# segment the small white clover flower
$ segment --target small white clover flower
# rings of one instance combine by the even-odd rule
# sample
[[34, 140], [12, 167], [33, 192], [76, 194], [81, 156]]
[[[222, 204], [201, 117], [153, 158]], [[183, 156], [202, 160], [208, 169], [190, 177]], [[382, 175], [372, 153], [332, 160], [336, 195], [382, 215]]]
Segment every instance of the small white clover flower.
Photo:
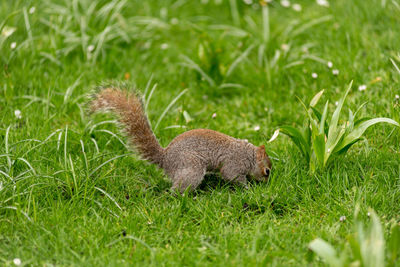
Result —
[[260, 126], [258, 125], [254, 127], [254, 131], [259, 131], [260, 130]]
[[340, 222], [344, 222], [346, 220], [346, 216], [342, 216], [339, 218]]
[[312, 75], [312, 78], [316, 79], [318, 76], [318, 74], [316, 73], [312, 73], [311, 77]]
[[330, 147], [329, 149], [328, 147], [327, 152], [330, 153], [331, 151]]
[[17, 43], [16, 42], [12, 42], [10, 46], [11, 49], [15, 49], [17, 45]]
[[397, 93], [395, 96], [395, 99], [400, 99], [400, 97]]
[[94, 45], [90, 45], [87, 47], [87, 51], [90, 52], [92, 52], [95, 48], [95, 46]]
[[179, 22], [180, 21], [176, 18], [172, 18], [170, 22], [172, 23], [170, 24], [177, 25]]
[[296, 3], [295, 5], [294, 3], [292, 7], [294, 11], [299, 12], [302, 10], [302, 6], [300, 4]]
[[22, 262], [21, 263], [21, 259], [17, 258], [16, 257], [13, 261], [14, 265], [19, 266], [20, 266]]
[[21, 119], [22, 118], [21, 111], [17, 109], [17, 110], [14, 111], [14, 113], [17, 119]]
[[337, 69], [333, 69], [332, 72], [333, 75], [338, 75], [339, 74], [339, 70]]
[[280, 3], [282, 6], [287, 8], [290, 7], [291, 4], [289, 0], [281, 0]]
[[29, 9], [29, 13], [32, 14], [34, 13], [36, 9], [35, 6], [33, 6]]
[[370, 211], [369, 213], [368, 211], [367, 216], [370, 217], [371, 215]]
[[337, 100], [335, 103], [335, 106], [338, 106], [339, 102]]
[[316, 0], [317, 4], [321, 6], [328, 7], [329, 7], [329, 2], [326, 0]]
[[286, 52], [288, 51], [290, 47], [289, 46], [289, 45], [285, 43], [281, 45], [281, 49]]
[[162, 45], [160, 46], [162, 50], [164, 50], [168, 49], [169, 45], [166, 43], [162, 43], [164, 44], [160, 44]]
[[367, 86], [365, 85], [360, 85], [358, 88], [359, 91], [365, 91], [367, 88]]
[[327, 64], [328, 68], [332, 68], [333, 67], [333, 63], [331, 61], [327, 62]]
[[213, 113], [212, 115], [212, 119], [215, 119], [217, 117], [217, 113]]

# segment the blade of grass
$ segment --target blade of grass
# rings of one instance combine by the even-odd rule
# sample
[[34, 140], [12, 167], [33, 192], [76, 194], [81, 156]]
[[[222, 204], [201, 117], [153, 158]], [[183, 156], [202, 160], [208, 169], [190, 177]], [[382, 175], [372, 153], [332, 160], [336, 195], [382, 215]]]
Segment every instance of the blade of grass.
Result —
[[164, 110], [158, 120], [154, 128], [154, 132], [157, 129], [160, 123], [167, 113], [171, 108], [177, 101], [180, 97], [188, 91], [188, 89], [184, 89], [178, 96], [176, 96]]

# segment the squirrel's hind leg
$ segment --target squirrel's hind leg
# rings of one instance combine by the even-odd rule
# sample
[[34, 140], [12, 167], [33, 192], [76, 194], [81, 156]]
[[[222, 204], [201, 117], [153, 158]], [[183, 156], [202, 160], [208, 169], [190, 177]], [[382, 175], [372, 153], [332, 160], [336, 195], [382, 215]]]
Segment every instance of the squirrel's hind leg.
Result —
[[189, 186], [191, 191], [196, 189], [201, 183], [204, 178], [204, 176], [206, 172], [206, 168], [201, 166], [197, 166], [195, 167], [191, 167], [179, 169], [176, 170], [172, 176], [173, 186], [172, 184], [172, 189], [175, 190], [179, 190], [182, 194], [188, 187], [189, 189]]

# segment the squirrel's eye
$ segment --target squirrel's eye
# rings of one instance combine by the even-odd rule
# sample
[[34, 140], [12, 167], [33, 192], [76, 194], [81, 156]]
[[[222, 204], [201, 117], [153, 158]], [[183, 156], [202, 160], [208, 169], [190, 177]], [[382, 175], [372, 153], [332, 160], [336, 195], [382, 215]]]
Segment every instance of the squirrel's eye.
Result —
[[269, 176], [270, 172], [270, 169], [269, 168], [265, 168], [265, 172], [264, 170], [265, 176]]

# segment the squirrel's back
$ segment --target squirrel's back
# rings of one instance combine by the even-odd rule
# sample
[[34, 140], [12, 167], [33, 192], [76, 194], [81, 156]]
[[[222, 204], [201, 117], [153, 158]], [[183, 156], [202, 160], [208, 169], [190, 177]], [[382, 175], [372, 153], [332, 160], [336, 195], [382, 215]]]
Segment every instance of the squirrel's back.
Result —
[[183, 133], [174, 138], [165, 150], [163, 166], [166, 171], [172, 166], [172, 170], [181, 164], [181, 160], [189, 158], [193, 158], [198, 163], [206, 164], [209, 170], [212, 170], [220, 168], [221, 163], [227, 160], [239, 157], [239, 160], [247, 160], [253, 157], [255, 147], [251, 144], [244, 140], [237, 139], [216, 131], [207, 129], [195, 129]]

